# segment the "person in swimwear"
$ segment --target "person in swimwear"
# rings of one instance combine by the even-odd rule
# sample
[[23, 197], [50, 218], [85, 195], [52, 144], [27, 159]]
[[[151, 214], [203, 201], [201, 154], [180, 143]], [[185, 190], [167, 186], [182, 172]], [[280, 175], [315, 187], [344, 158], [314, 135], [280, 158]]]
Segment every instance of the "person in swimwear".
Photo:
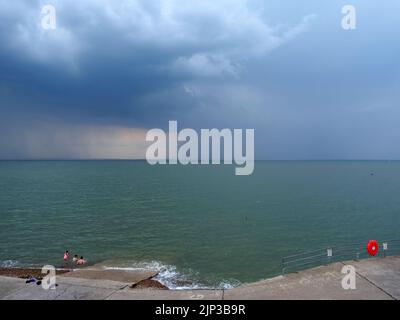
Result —
[[78, 260], [76, 264], [79, 265], [83, 265], [87, 263], [87, 262], [83, 257], [82, 255], [79, 260]]
[[66, 250], [63, 257], [64, 263], [66, 265], [68, 265], [69, 252], [70, 251]]
[[76, 264], [77, 264], [78, 260], [79, 260], [78, 255], [74, 255], [73, 259], [72, 260], [73, 263]]
[[67, 251], [69, 250], [65, 251], [63, 259], [64, 259], [64, 262], [67, 262], [69, 257], [69, 251]]

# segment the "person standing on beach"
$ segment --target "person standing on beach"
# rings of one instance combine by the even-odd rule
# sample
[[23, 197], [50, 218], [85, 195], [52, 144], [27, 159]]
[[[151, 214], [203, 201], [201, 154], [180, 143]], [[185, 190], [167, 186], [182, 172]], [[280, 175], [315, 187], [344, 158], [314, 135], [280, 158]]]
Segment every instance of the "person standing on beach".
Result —
[[68, 264], [69, 252], [67, 249], [64, 254], [63, 261], [64, 259], [64, 263], [67, 267]]

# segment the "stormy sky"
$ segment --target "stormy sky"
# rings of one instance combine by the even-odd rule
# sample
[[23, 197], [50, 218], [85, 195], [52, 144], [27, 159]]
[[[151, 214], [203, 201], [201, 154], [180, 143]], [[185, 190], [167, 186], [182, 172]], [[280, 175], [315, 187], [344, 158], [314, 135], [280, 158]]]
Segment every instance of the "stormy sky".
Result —
[[[400, 69], [400, 2], [396, 0], [304, 0], [300, 1], [286, 0], [84, 0], [80, 1], [58, 0], [0, 0], [0, 159], [30, 159], [143, 158], [145, 132], [151, 128], [167, 128], [169, 120], [177, 120], [179, 128], [255, 128], [255, 157], [259, 159], [400, 159]], [[357, 29], [348, 31], [342, 29], [342, 6], [352, 4], [357, 10]], [[45, 30], [42, 26], [42, 6], [50, 3], [56, 10], [56, 30]]]

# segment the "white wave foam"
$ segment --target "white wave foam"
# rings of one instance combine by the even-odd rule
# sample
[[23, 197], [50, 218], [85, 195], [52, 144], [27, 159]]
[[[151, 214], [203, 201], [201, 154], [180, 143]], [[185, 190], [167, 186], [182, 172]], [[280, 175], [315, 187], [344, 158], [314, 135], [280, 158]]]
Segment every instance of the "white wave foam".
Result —
[[0, 267], [3, 268], [10, 268], [15, 267], [19, 265], [19, 262], [14, 260], [3, 260], [5, 261], [0, 261]]
[[223, 280], [217, 287], [220, 289], [232, 289], [241, 285], [241, 283], [240, 281], [235, 279], [230, 279], [232, 280]]
[[157, 276], [153, 278], [170, 289], [177, 290], [213, 289], [231, 289], [241, 284], [238, 280], [230, 280], [228, 281], [224, 280], [215, 286], [203, 284], [196, 280], [198, 277], [197, 273], [189, 269], [184, 273], [179, 271], [176, 266], [164, 264], [158, 261], [153, 261], [149, 262], [138, 262], [122, 265], [124, 266], [103, 266], [104, 269], [113, 270], [138, 271], [142, 270], [147, 271], [149, 270], [158, 272]]

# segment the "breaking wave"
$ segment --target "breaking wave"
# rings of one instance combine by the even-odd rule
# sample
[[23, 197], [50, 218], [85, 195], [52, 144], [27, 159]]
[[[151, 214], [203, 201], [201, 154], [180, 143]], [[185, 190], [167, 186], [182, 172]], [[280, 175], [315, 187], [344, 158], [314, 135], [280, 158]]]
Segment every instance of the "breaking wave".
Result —
[[0, 261], [0, 267], [3, 268], [11, 268], [19, 266], [19, 262], [14, 260], [3, 260], [5, 261]]
[[140, 262], [125, 264], [122, 266], [109, 266], [105, 263], [103, 267], [105, 269], [133, 271], [154, 271], [158, 273], [153, 279], [168, 287], [169, 289], [178, 290], [210, 289], [228, 289], [236, 287], [242, 284], [237, 280], [223, 280], [213, 284], [206, 284], [197, 279], [199, 278], [199, 274], [189, 269], [184, 272], [178, 270], [177, 266], [164, 264], [158, 261], [153, 261], [149, 262]]

